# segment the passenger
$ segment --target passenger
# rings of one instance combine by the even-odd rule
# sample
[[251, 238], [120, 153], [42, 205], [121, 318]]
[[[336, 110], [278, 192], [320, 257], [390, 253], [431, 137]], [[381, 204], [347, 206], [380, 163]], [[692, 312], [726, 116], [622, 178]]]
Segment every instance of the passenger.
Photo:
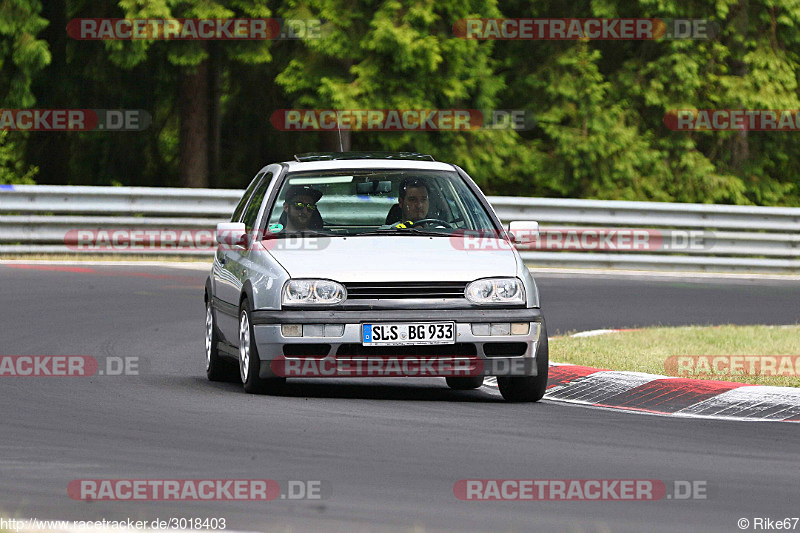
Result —
[[309, 186], [291, 186], [286, 196], [283, 208], [284, 213], [281, 219], [285, 219], [285, 231], [289, 232], [294, 231], [300, 231], [308, 229], [321, 229], [322, 225], [322, 219], [317, 209], [316, 204], [324, 193]]

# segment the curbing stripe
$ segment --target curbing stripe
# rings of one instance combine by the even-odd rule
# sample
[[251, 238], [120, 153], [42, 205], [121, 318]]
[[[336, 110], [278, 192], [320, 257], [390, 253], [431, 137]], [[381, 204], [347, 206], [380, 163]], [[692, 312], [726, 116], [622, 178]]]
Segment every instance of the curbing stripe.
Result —
[[550, 400], [587, 406], [666, 416], [747, 421], [773, 421], [800, 422], [800, 389], [754, 385], [722, 381], [691, 379], [632, 372], [620, 372], [575, 365], [553, 363], [549, 369], [548, 391], [543, 398]]
[[603, 404], [615, 397], [647, 383], [657, 378], [657, 376], [634, 372], [600, 371], [555, 387], [549, 390], [547, 394], [549, 399], [565, 400], [592, 405]]
[[[632, 372], [621, 372], [561, 363], [550, 363], [548, 385], [544, 399], [590, 407], [620, 410], [631, 413], [650, 414], [676, 417], [744, 421], [771, 421], [800, 422], [800, 388], [764, 386], [722, 381], [691, 379]], [[487, 377], [483, 385], [497, 389], [497, 382], [495, 377]]]
[[[728, 420], [800, 422], [800, 389], [788, 387], [774, 387], [722, 381], [692, 379], [628, 372], [620, 372], [575, 365], [553, 363], [550, 367], [546, 399], [612, 409], [682, 417], [722, 419]], [[575, 333], [571, 337], [586, 337], [633, 330], [629, 329], [602, 329]]]
[[727, 382], [673, 378], [667, 379], [656, 379], [638, 387], [631, 389], [603, 402], [604, 407], [645, 409], [654, 413], [672, 414], [733, 389], [749, 385]]
[[582, 378], [595, 373], [602, 369], [575, 365], [555, 363], [550, 365], [549, 369], [548, 390], [554, 387], [567, 384], [579, 378]]
[[800, 389], [785, 387], [755, 386], [748, 386], [731, 390], [684, 409], [678, 414], [709, 415], [742, 418], [753, 418], [769, 420], [796, 421], [800, 416]]

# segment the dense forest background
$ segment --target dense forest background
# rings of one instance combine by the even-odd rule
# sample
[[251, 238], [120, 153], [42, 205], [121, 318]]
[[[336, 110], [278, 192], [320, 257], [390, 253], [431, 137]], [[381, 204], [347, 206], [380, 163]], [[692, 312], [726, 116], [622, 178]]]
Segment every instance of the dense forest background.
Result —
[[[137, 0], [0, 0], [0, 107], [147, 109], [154, 124], [143, 132], [0, 132], [0, 183], [17, 183], [216, 187], [243, 188], [263, 164], [292, 158], [294, 153], [338, 149], [336, 133], [279, 131], [269, 123], [273, 110], [292, 108], [355, 109], [525, 109], [535, 114], [538, 126], [528, 131], [419, 132], [353, 132], [345, 138], [351, 150], [406, 150], [423, 152], [464, 167], [489, 194], [502, 195], [800, 206], [800, 132], [676, 132], [664, 127], [664, 114], [671, 109], [799, 109], [800, 5], [794, 0], [631, 0], [536, 1], [446, 0]], [[455, 38], [452, 24], [466, 17], [621, 17], [704, 18], [719, 24], [720, 34], [711, 40], [604, 41], [483, 41]], [[324, 20], [322, 38], [266, 41], [78, 41], [69, 37], [65, 29], [71, 18], [228, 18], [275, 17]]]

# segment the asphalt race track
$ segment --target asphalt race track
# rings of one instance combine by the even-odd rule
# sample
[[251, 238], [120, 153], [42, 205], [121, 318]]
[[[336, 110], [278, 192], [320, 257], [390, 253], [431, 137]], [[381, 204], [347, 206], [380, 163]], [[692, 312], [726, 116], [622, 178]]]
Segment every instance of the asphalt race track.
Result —
[[[679, 419], [579, 407], [548, 401], [525, 405], [505, 404], [496, 389], [459, 392], [449, 390], [442, 379], [296, 381], [284, 397], [245, 395], [240, 385], [209, 383], [204, 375], [204, 271], [150, 266], [21, 266], [4, 264], [0, 266], [1, 315], [0, 355], [75, 355], [139, 357], [143, 364], [140, 376], [99, 376], [88, 378], [0, 377], [0, 517], [82, 520], [163, 519], [174, 517], [226, 518], [228, 529], [255, 531], [555, 531], [570, 532], [739, 531], [738, 519], [799, 517], [800, 513], [800, 428], [799, 424]], [[548, 273], [537, 278], [551, 335], [575, 330], [685, 324], [793, 324], [800, 321], [800, 281], [577, 277]], [[314, 501], [96, 502], [74, 501], [66, 492], [71, 479], [238, 479], [323, 480], [333, 489], [330, 498]], [[460, 501], [452, 491], [459, 479], [644, 479], [705, 481], [708, 499], [643, 501]]]

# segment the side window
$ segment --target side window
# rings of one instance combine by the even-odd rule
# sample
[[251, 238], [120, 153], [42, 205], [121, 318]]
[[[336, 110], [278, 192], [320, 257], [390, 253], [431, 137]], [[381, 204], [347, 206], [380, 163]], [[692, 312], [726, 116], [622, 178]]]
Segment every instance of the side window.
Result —
[[242, 220], [244, 223], [247, 231], [252, 230], [264, 199], [264, 197], [272, 179], [272, 173], [268, 173], [257, 187], [254, 192], [245, 210]]
[[239, 222], [246, 205], [254, 190], [264, 173], [260, 173], [252, 180], [235, 209], [230, 221], [233, 222]]

